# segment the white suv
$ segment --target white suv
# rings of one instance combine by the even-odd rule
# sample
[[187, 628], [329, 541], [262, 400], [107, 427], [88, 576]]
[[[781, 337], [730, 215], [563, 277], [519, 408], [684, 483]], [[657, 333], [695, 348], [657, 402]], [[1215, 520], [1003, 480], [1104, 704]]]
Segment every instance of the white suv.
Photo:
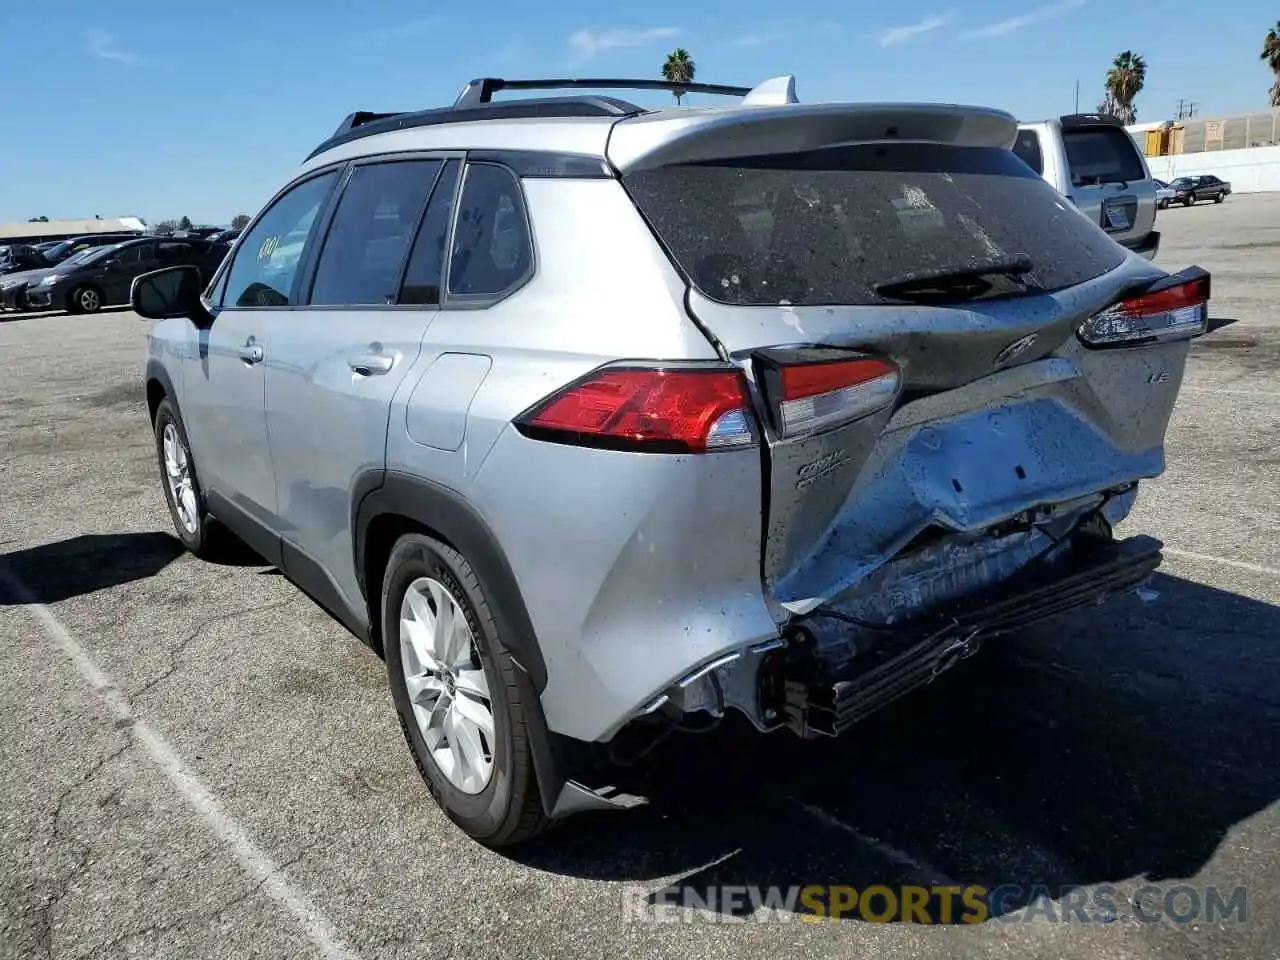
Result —
[[1155, 229], [1158, 189], [1140, 150], [1119, 119], [1105, 115], [1067, 115], [1057, 119], [1020, 124], [1013, 152], [1077, 206], [1080, 212], [1123, 246], [1149, 260], [1156, 256], [1161, 236]]

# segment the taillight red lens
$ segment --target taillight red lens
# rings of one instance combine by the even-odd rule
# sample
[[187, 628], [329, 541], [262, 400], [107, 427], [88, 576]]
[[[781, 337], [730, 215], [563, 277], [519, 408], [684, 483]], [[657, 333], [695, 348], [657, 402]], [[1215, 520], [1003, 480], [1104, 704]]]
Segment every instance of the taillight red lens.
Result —
[[898, 392], [900, 377], [898, 366], [871, 356], [833, 361], [782, 365], [779, 370], [778, 408], [782, 436], [787, 438], [828, 429], [865, 416], [890, 404]]
[[800, 399], [830, 392], [859, 384], [887, 375], [896, 375], [896, 366], [882, 360], [870, 358], [861, 358], [850, 360], [807, 364], [783, 367], [781, 371], [782, 400], [787, 401]]
[[547, 400], [517, 421], [517, 427], [527, 436], [537, 439], [614, 449], [660, 452], [699, 453], [753, 445], [746, 380], [740, 371], [725, 369], [664, 369], [604, 368]]
[[1078, 332], [1080, 339], [1089, 347], [1114, 347], [1137, 346], [1187, 339], [1204, 333], [1207, 329], [1210, 274], [1198, 268], [1192, 268], [1177, 276], [1192, 275], [1192, 279], [1127, 299], [1091, 317], [1082, 324]]
[[1208, 301], [1210, 297], [1210, 279], [1208, 275], [1171, 288], [1124, 301], [1119, 305], [1119, 309], [1130, 316], [1148, 316], [1165, 313], [1182, 308], [1198, 306]]

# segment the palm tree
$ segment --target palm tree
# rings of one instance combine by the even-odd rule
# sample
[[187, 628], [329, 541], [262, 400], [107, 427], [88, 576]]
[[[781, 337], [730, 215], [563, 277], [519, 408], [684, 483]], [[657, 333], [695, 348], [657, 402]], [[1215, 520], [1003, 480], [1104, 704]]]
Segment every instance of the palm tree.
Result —
[[[685, 48], [677, 48], [667, 56], [662, 68], [662, 77], [671, 83], [684, 84], [694, 81], [696, 65]], [[687, 93], [684, 89], [678, 88], [672, 91], [678, 105], [682, 102], [682, 97]]]
[[1117, 55], [1110, 70], [1106, 73], [1105, 88], [1109, 100], [1114, 102], [1115, 113], [1125, 125], [1134, 123], [1136, 119], [1136, 112], [1132, 103], [1144, 86], [1146, 73], [1146, 64], [1142, 57], [1129, 51], [1125, 51]]
[[1269, 30], [1264, 39], [1264, 44], [1260, 58], [1265, 61], [1275, 76], [1275, 80], [1269, 92], [1269, 101], [1271, 106], [1280, 106], [1280, 21], [1277, 21], [1276, 25]]

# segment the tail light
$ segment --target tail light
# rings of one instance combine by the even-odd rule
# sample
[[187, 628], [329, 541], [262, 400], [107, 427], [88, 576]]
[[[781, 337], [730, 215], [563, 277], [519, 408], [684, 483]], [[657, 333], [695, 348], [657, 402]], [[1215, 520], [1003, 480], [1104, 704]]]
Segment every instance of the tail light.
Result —
[[825, 350], [812, 350], [783, 356], [777, 353], [761, 355], [761, 374], [768, 394], [774, 401], [777, 432], [782, 439], [819, 432], [866, 416], [889, 405], [897, 396], [901, 380], [900, 368], [887, 360], [866, 356]]
[[515, 426], [524, 436], [545, 441], [626, 451], [679, 453], [703, 453], [752, 446], [755, 442], [745, 377], [740, 370], [722, 367], [679, 367], [671, 368], [602, 367], [542, 402], [516, 419]]
[[1192, 267], [1149, 287], [1137, 296], [1132, 296], [1086, 320], [1079, 329], [1078, 336], [1085, 345], [1092, 347], [1131, 346], [1188, 339], [1203, 334], [1207, 329], [1210, 274], [1199, 267]]

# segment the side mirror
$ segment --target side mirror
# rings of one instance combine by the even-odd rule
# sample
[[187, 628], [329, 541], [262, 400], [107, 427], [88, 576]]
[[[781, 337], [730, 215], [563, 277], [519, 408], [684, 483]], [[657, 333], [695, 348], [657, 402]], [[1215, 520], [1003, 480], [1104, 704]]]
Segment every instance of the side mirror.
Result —
[[165, 268], [140, 275], [132, 281], [130, 296], [131, 308], [142, 318], [156, 320], [184, 317], [189, 318], [198, 328], [208, 328], [214, 319], [201, 300], [201, 277], [197, 266], [181, 265]]

